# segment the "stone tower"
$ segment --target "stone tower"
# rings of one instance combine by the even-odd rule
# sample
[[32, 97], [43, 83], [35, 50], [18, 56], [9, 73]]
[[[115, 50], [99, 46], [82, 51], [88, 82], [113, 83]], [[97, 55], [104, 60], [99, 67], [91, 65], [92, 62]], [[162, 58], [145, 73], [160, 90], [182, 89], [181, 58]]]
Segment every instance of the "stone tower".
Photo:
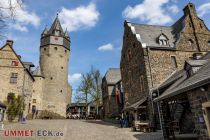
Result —
[[70, 86], [68, 83], [68, 66], [70, 50], [70, 38], [66, 29], [65, 33], [62, 28], [59, 20], [57, 15], [50, 29], [45, 28], [42, 34], [41, 33], [40, 55], [40, 68], [42, 73], [44, 77], [43, 88], [43, 99], [42, 104], [43, 110], [49, 110], [59, 114], [63, 116], [66, 116], [66, 105], [71, 102], [70, 101]]

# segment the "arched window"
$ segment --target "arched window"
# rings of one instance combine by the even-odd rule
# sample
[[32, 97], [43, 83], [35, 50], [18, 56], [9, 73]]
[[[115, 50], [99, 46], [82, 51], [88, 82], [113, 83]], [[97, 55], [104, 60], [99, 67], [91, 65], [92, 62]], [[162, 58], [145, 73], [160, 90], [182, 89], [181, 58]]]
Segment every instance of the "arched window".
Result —
[[158, 41], [159, 45], [164, 46], [169, 45], [168, 39], [169, 40], [166, 35], [163, 34], [163, 33], [159, 35], [161, 36], [158, 37]]
[[208, 46], [210, 46], [210, 39], [208, 42]]

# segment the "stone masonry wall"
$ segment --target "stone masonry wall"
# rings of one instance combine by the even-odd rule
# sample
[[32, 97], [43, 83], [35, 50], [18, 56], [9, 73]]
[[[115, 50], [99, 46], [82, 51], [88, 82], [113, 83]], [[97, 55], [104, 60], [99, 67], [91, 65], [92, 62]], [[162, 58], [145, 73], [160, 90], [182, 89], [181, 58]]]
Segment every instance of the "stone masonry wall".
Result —
[[204, 140], [209, 140], [208, 136], [208, 132], [206, 126], [203, 116], [202, 103], [203, 103], [209, 100], [210, 85], [207, 85], [209, 86], [205, 88], [205, 91], [201, 91], [201, 89], [199, 88], [196, 89], [187, 93], [189, 102], [190, 103], [190, 107], [192, 112], [192, 118], [195, 124], [196, 133], [199, 135], [199, 139]]
[[43, 91], [43, 109], [49, 110], [57, 113], [63, 116], [66, 116], [66, 108], [67, 102], [66, 98], [70, 96], [68, 94], [68, 70], [69, 54], [69, 50], [61, 46], [55, 45], [48, 45], [48, 46], [40, 48], [40, 64], [41, 70], [45, 78], [44, 80]]

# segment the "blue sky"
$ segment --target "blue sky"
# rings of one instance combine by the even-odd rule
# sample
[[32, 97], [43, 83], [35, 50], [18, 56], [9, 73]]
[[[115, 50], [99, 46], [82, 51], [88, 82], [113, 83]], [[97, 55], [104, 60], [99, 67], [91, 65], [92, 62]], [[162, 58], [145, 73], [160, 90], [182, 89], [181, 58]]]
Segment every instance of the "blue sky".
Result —
[[[17, 53], [21, 55], [23, 61], [31, 61], [37, 66], [39, 63], [39, 55], [40, 35], [45, 26], [50, 27], [55, 17], [57, 12], [59, 12], [59, 17], [64, 29], [67, 28], [70, 33], [71, 43], [71, 49], [69, 67], [69, 76], [70, 82], [73, 87], [74, 92], [80, 82], [81, 74], [90, 70], [91, 65], [100, 70], [102, 77], [110, 67], [119, 67], [120, 61], [120, 56], [122, 44], [123, 32], [123, 24], [125, 19], [130, 20], [128, 21], [144, 24], [170, 25], [183, 15], [182, 8], [190, 1], [186, 0], [111, 0], [43, 0], [25, 0], [24, 2], [23, 9], [16, 8], [17, 12], [15, 16], [15, 21], [8, 21], [8, 26], [6, 30], [5, 37], [0, 43], [3, 45], [6, 39], [10, 39], [14, 40], [14, 47]], [[201, 18], [205, 21], [206, 25], [210, 28], [210, 4], [210, 0], [191, 0], [195, 5]], [[1, 1], [0, 5], [6, 5], [5, 1]], [[6, 10], [4, 14], [8, 14]]]

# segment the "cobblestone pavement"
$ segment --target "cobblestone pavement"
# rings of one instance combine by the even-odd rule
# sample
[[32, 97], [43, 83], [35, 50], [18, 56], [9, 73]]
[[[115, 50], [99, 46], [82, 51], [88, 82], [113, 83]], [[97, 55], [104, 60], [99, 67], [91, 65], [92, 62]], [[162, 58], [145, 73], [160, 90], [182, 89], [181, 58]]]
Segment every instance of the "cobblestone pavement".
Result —
[[[161, 133], [157, 132], [153, 133], [131, 132], [129, 128], [119, 128], [119, 126], [115, 124], [105, 122], [101, 121], [97, 121], [73, 120], [35, 120], [31, 121], [28, 121], [24, 124], [16, 123], [5, 125], [5, 130], [32, 130], [33, 132], [33, 136], [27, 137], [26, 136], [22, 137], [5, 137], [5, 131], [0, 131], [0, 140], [162, 140], [162, 138]], [[53, 132], [61, 132], [65, 135], [61, 136], [47, 136], [49, 137], [37, 136], [42, 133], [38, 134], [38, 130], [52, 130], [53, 134], [57, 134]]]

